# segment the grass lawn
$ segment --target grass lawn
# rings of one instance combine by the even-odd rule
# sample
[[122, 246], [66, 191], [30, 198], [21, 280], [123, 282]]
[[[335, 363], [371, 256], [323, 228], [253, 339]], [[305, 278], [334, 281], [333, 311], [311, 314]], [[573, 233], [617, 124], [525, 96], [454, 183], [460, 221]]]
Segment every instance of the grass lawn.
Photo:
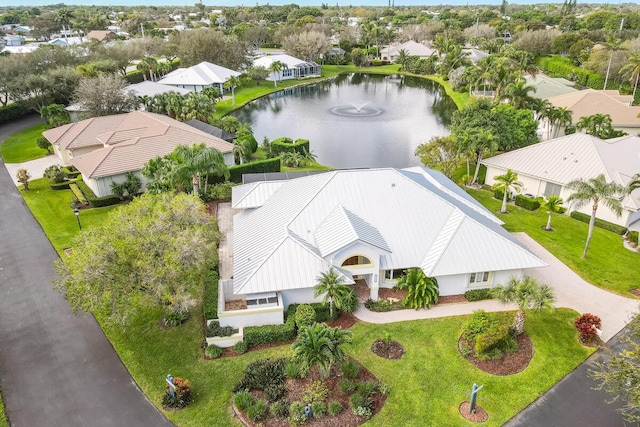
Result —
[[[63, 250], [71, 246], [72, 239], [79, 234], [78, 224], [73, 211], [70, 207], [73, 196], [71, 190], [50, 190], [48, 179], [40, 178], [29, 182], [30, 192], [21, 191], [26, 203], [58, 253], [61, 254]], [[106, 214], [115, 208], [115, 206], [80, 210], [80, 217], [82, 228], [88, 228], [97, 224], [101, 223]]]
[[46, 124], [42, 123], [14, 134], [8, 137], [0, 146], [0, 155], [5, 163], [20, 163], [40, 158], [46, 156], [47, 152], [36, 145], [35, 141], [37, 137], [41, 136], [42, 132], [46, 129]]
[[497, 213], [501, 206], [501, 201], [494, 198], [492, 192], [480, 190], [467, 190], [471, 195], [505, 222], [505, 227], [509, 232], [524, 231], [587, 281], [597, 286], [620, 294], [627, 297], [634, 297], [628, 291], [638, 287], [637, 274], [637, 267], [640, 260], [640, 254], [623, 248], [620, 235], [595, 227], [586, 260], [581, 258], [588, 231], [588, 224], [576, 220], [568, 216], [555, 214], [552, 219], [553, 232], [544, 231], [541, 227], [546, 225], [547, 215], [542, 209], [532, 212], [511, 204], [508, 205], [508, 215]]
[[[572, 323], [577, 314], [565, 308], [552, 312], [536, 314], [527, 313], [527, 332], [534, 342], [535, 354], [530, 366], [521, 373], [506, 377], [499, 377], [484, 373], [462, 358], [457, 351], [457, 340], [461, 331], [461, 318], [457, 317], [396, 323], [385, 326], [359, 323], [353, 327], [354, 344], [346, 347], [347, 352], [359, 360], [381, 380], [392, 386], [392, 391], [382, 411], [367, 424], [372, 426], [409, 425], [419, 426], [430, 425], [462, 426], [469, 425], [458, 413], [458, 404], [468, 399], [473, 381], [485, 385], [477, 401], [491, 415], [487, 425], [501, 425], [583, 361], [593, 350], [577, 343], [577, 333]], [[197, 345], [202, 341], [202, 323], [199, 315], [179, 327], [163, 330], [156, 326], [161, 313], [151, 311], [138, 318], [126, 332], [118, 328], [104, 328], [107, 335], [138, 384], [153, 403], [160, 406], [164, 387], [164, 379], [168, 373], [190, 380], [195, 398], [194, 403], [185, 409], [175, 412], [166, 412], [167, 417], [179, 426], [200, 426], [214, 424], [218, 426], [237, 425], [230, 412], [231, 391], [248, 363], [259, 358], [285, 356], [289, 354], [289, 345], [272, 348], [235, 357], [206, 361]], [[400, 361], [388, 361], [375, 356], [370, 350], [371, 343], [382, 336], [382, 331], [389, 331], [394, 339], [402, 343], [407, 353]]]
[[5, 414], [4, 405], [1, 393], [0, 395], [0, 427], [9, 427], [9, 424]]

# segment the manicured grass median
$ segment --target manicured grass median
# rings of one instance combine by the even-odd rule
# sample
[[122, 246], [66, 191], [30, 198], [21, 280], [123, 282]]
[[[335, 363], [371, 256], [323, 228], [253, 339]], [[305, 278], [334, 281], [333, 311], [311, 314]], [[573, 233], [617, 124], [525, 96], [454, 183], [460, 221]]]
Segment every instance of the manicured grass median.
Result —
[[597, 286], [620, 294], [627, 297], [634, 297], [627, 291], [639, 287], [637, 277], [637, 267], [640, 260], [640, 253], [632, 252], [622, 247], [621, 236], [609, 231], [595, 227], [586, 260], [581, 258], [588, 231], [588, 225], [565, 215], [555, 214], [552, 219], [553, 232], [544, 231], [541, 227], [546, 224], [547, 216], [543, 210], [529, 211], [511, 204], [507, 206], [509, 214], [497, 214], [502, 202], [494, 198], [491, 192], [479, 190], [467, 190], [472, 196], [505, 222], [505, 228], [511, 232], [524, 231], [587, 281]]
[[[80, 233], [76, 217], [70, 206], [74, 196], [70, 190], [50, 190], [48, 179], [42, 178], [29, 181], [30, 192], [21, 191], [26, 203], [58, 253], [61, 254], [63, 250], [71, 246], [73, 238]], [[80, 220], [83, 228], [88, 228], [101, 223], [106, 214], [115, 208], [114, 206], [80, 210]]]
[[0, 155], [5, 163], [20, 163], [41, 158], [47, 155], [46, 151], [36, 145], [36, 138], [39, 137], [46, 128], [46, 123], [40, 123], [40, 124], [15, 133], [6, 139], [0, 146]]

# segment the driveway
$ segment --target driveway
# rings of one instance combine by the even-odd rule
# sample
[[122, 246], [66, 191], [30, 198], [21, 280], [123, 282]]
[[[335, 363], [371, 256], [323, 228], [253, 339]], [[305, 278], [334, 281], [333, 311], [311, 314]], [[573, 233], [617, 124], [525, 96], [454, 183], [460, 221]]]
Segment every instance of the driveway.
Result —
[[61, 165], [61, 161], [56, 155], [51, 154], [44, 157], [37, 159], [21, 163], [5, 163], [4, 165], [13, 181], [16, 186], [20, 185], [16, 178], [17, 172], [20, 169], [26, 169], [32, 179], [42, 178], [46, 168], [53, 165]]
[[[7, 413], [11, 425], [18, 427], [85, 426], [168, 426], [172, 425], [146, 398], [134, 382], [94, 318], [89, 315], [74, 316], [64, 297], [51, 288], [55, 275], [51, 265], [58, 257], [39, 225], [29, 211], [4, 167], [0, 167], [0, 380]], [[33, 117], [0, 128], [0, 142], [9, 134], [35, 124]], [[164, 389], [164, 378], [158, 378], [158, 394]]]

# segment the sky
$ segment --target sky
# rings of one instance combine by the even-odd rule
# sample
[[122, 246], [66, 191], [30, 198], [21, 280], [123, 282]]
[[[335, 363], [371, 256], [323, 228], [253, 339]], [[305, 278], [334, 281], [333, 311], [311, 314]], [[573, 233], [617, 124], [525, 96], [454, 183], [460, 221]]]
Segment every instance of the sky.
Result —
[[[169, 6], [192, 6], [198, 1], [192, 0], [125, 0], [28, 0], [0, 0], [0, 6], [41, 6], [62, 3], [69, 5], [93, 5], [102, 6], [115, 5], [138, 6], [142, 5]], [[388, 6], [388, 0], [271, 0], [258, 0], [259, 4], [283, 5], [293, 3], [303, 6], [320, 6], [323, 2], [333, 6], [337, 4], [343, 6], [358, 5], [369, 6]], [[396, 6], [405, 5], [417, 6], [415, 5], [432, 6], [445, 4], [448, 5], [462, 5], [501, 4], [501, 0], [448, 0], [444, 1], [432, 0], [395, 0]], [[255, 0], [215, 0], [215, 2], [203, 0], [206, 6], [213, 8], [217, 6], [255, 6]], [[553, 3], [562, 3], [562, 1], [518, 0], [508, 2], [514, 4]], [[603, 3], [603, 0], [581, 0], [581, 3]]]

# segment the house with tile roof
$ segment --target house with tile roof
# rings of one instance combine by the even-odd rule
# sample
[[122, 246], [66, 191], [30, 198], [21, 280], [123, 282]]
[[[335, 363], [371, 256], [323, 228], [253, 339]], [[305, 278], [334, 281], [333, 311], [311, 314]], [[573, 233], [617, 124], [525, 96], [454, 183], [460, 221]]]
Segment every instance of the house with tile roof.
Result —
[[[514, 276], [521, 277], [523, 270], [547, 265], [503, 229], [501, 221], [441, 173], [420, 167], [405, 169], [365, 169], [332, 171], [288, 180], [255, 182], [233, 188], [232, 202], [233, 214], [232, 230], [227, 230], [221, 248], [221, 274], [218, 311], [220, 324], [238, 327], [283, 322], [282, 313], [290, 304], [320, 301], [314, 294], [313, 289], [320, 274], [334, 268], [347, 285], [361, 279], [368, 286], [371, 298], [376, 301], [380, 287], [392, 288], [407, 268], [421, 268], [427, 276], [437, 278], [440, 295], [461, 294], [470, 289], [491, 287]], [[228, 309], [228, 301], [239, 301], [246, 309], [234, 310]]]
[[[640, 173], [640, 136], [626, 136], [605, 140], [582, 133], [577, 133], [531, 145], [520, 149], [481, 160], [487, 168], [486, 184], [494, 185], [496, 176], [502, 175], [509, 169], [517, 173], [519, 181], [523, 183], [522, 193], [536, 197], [540, 196], [559, 195], [564, 201], [569, 213], [575, 210], [591, 215], [591, 204], [578, 208], [565, 202], [573, 192], [565, 186], [573, 180], [594, 178], [603, 173], [608, 182], [615, 182], [623, 186], [627, 185], [633, 175]], [[619, 217], [603, 205], [598, 208], [598, 218], [627, 227], [633, 230], [640, 230], [640, 190], [635, 190], [632, 194], [622, 198], [623, 214]]]
[[426, 58], [437, 54], [436, 50], [421, 43], [411, 40], [404, 43], [390, 45], [381, 49], [380, 55], [383, 60], [395, 61], [401, 49], [404, 50], [408, 56], [416, 56], [422, 58]]
[[86, 34], [85, 38], [91, 41], [92, 40], [96, 40], [100, 42], [106, 42], [115, 39], [115, 34], [113, 31], [109, 30], [93, 30]]
[[217, 65], [205, 61], [188, 68], [179, 68], [165, 75], [158, 83], [164, 85], [196, 91], [200, 91], [208, 87], [216, 87], [223, 93], [223, 85], [231, 76], [238, 77], [242, 73]]
[[613, 129], [624, 131], [632, 136], [640, 132], [640, 106], [631, 106], [632, 100], [632, 95], [622, 95], [616, 90], [604, 90], [586, 89], [547, 98], [549, 102], [556, 107], [565, 107], [572, 111], [572, 122], [574, 125], [579, 121], [581, 117], [590, 116], [598, 113], [607, 114], [611, 117]]
[[268, 70], [273, 63], [278, 61], [285, 65], [282, 70], [277, 73], [270, 72], [267, 80], [272, 81], [276, 78], [278, 81], [298, 78], [313, 77], [311, 76], [319, 77], [321, 74], [321, 66], [315, 62], [302, 60], [286, 54], [280, 54], [276, 55], [269, 55], [258, 58], [253, 61], [254, 67], [263, 67]]
[[92, 118], [75, 123], [68, 124], [43, 132], [43, 136], [53, 145], [55, 154], [60, 158], [62, 164], [75, 166], [82, 174], [84, 182], [93, 190], [96, 196], [101, 197], [111, 194], [111, 182], [124, 182], [126, 172], [133, 172], [145, 182], [140, 172], [144, 164], [152, 158], [169, 154], [177, 146], [203, 143], [208, 147], [215, 148], [223, 154], [227, 165], [231, 166], [235, 164], [232, 152], [233, 144], [164, 115], [140, 111], [135, 111], [131, 113]]

